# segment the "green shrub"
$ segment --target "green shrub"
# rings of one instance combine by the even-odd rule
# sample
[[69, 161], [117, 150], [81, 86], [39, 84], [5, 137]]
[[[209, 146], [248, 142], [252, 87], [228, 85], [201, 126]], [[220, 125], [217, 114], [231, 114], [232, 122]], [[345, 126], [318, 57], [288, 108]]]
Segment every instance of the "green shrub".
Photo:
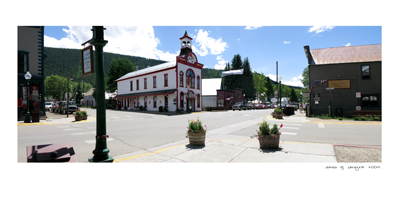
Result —
[[82, 117], [83, 115], [81, 111], [78, 111], [74, 114], [78, 117]]

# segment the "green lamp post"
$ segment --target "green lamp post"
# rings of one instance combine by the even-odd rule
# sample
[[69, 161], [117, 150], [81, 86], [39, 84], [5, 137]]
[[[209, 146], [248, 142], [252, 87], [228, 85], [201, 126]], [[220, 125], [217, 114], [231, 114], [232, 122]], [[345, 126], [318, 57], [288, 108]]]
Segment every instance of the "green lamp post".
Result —
[[106, 135], [106, 121], [105, 98], [105, 89], [104, 72], [103, 47], [109, 42], [104, 39], [104, 32], [105, 28], [102, 26], [93, 26], [92, 29], [93, 33], [93, 37], [89, 43], [95, 46], [95, 50], [94, 54], [95, 58], [96, 86], [96, 105], [97, 103], [96, 113], [97, 117], [96, 122], [96, 145], [93, 151], [94, 157], [87, 159], [91, 162], [112, 162], [115, 160], [107, 154], [111, 151], [107, 147], [107, 141], [108, 135]]
[[280, 75], [278, 81], [279, 79], [279, 99], [280, 109], [282, 109], [281, 100], [281, 84], [282, 78]]
[[28, 86], [27, 93], [27, 111], [26, 111], [24, 123], [28, 123], [32, 122], [30, 120], [29, 103], [29, 82], [32, 76], [28, 70], [27, 73], [24, 75], [26, 76], [24, 76], [27, 81], [27, 88]]

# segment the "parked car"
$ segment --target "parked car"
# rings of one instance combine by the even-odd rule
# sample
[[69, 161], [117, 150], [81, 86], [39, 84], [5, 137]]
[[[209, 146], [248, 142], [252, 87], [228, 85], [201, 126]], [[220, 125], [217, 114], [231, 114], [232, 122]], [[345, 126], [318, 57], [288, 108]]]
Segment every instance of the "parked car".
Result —
[[249, 102], [245, 104], [247, 110], [255, 109], [254, 108], [254, 107], [253, 103]]
[[254, 103], [254, 109], [261, 109], [261, 107], [262, 107], [260, 103], [256, 103], [255, 105]]
[[48, 111], [50, 106], [51, 106], [51, 102], [45, 102], [45, 110]]
[[79, 107], [76, 106], [75, 102], [69, 102], [69, 104], [68, 108], [67, 107], [67, 103], [68, 102], [65, 101], [61, 102], [59, 107], [58, 109], [58, 113], [60, 114], [64, 113], [62, 114], [67, 114], [67, 109], [69, 113], [72, 113], [79, 110]]
[[234, 111], [237, 110], [241, 111], [242, 109], [245, 110], [246, 108], [246, 107], [243, 103], [239, 102], [237, 103], [236, 103], [232, 106], [232, 110]]
[[272, 104], [268, 103], [264, 103], [265, 105], [265, 109], [267, 109], [272, 108]]

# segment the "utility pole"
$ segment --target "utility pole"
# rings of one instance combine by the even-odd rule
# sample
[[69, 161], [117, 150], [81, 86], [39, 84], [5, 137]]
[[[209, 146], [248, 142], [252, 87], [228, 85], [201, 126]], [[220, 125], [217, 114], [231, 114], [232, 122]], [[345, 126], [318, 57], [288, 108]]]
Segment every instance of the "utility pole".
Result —
[[95, 53], [94, 51], [95, 59], [96, 87], [96, 101], [97, 105], [96, 112], [97, 116], [96, 123], [96, 145], [93, 151], [94, 156], [91, 158], [89, 158], [89, 162], [112, 162], [115, 160], [107, 154], [111, 151], [107, 147], [107, 141], [108, 135], [106, 135], [106, 121], [105, 98], [104, 73], [103, 48], [109, 41], [104, 40], [104, 30], [106, 29], [102, 26], [93, 26], [92, 30], [93, 32], [93, 37], [89, 43], [95, 46]]

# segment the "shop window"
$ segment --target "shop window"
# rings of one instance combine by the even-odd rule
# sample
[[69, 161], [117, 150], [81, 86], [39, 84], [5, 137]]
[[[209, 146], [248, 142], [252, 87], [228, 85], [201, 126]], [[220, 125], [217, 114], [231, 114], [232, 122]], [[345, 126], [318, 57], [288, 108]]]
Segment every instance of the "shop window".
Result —
[[164, 107], [167, 108], [168, 108], [168, 96], [165, 96], [164, 99], [165, 104]]
[[184, 96], [183, 91], [180, 95], [180, 108], [183, 108], [184, 106]]
[[183, 87], [183, 73], [181, 70], [180, 75], [180, 87]]
[[314, 80], [314, 86], [316, 86], [322, 83], [322, 80]]
[[157, 102], [156, 103], [157, 97], [155, 95], [153, 98], [153, 108], [156, 108]]
[[197, 108], [200, 108], [200, 94], [198, 94], [197, 97]]
[[26, 52], [18, 52], [18, 73], [27, 73], [25, 72], [29, 71], [28, 66], [29, 65], [28, 62], [28, 54], [30, 53]]
[[362, 65], [361, 67], [362, 79], [370, 79], [371, 77], [370, 65]]
[[217, 106], [220, 107], [224, 107], [224, 100], [222, 99], [218, 99], [218, 100], [217, 104], [218, 102]]
[[378, 95], [363, 95], [362, 98], [362, 107], [377, 107], [378, 105]]
[[188, 88], [193, 88], [194, 90], [195, 86], [195, 78], [194, 74], [192, 70], [187, 70], [186, 74], [186, 78], [187, 88], [190, 87]]

